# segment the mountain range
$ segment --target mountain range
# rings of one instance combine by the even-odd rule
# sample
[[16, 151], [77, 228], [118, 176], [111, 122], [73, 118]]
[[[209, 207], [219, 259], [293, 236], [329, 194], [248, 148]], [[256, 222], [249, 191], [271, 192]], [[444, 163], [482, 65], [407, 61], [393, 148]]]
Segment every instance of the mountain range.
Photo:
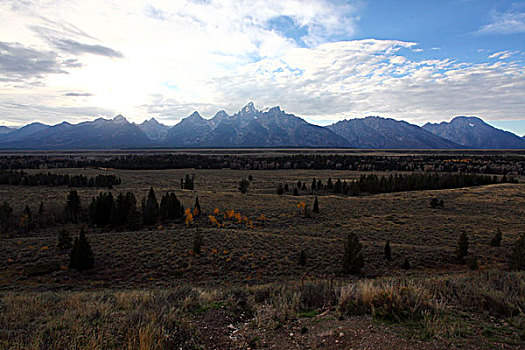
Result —
[[449, 123], [445, 122], [437, 124], [428, 123], [421, 127], [402, 121], [374, 116], [340, 121], [331, 125], [323, 127], [309, 123], [301, 118], [275, 107], [262, 111], [255, 108], [254, 104], [250, 102], [237, 113], [230, 115], [221, 110], [209, 119], [205, 119], [196, 111], [172, 127], [160, 123], [152, 117], [140, 124], [130, 123], [123, 115], [118, 115], [112, 119], [99, 118], [95, 120], [76, 124], [65, 122], [55, 125], [47, 125], [40, 123], [32, 123], [17, 129], [0, 126], [0, 149], [105, 149], [162, 147], [166, 148], [235, 147], [269, 147], [356, 148], [394, 149], [458, 149], [465, 148], [488, 149], [525, 149], [525, 139], [508, 132], [493, 127], [476, 117], [456, 117]]

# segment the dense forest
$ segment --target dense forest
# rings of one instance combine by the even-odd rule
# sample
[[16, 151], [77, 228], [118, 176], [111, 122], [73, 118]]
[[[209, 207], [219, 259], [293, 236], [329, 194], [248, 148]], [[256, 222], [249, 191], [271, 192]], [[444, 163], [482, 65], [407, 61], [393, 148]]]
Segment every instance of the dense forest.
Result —
[[282, 195], [291, 190], [294, 195], [313, 193], [319, 194], [325, 192], [337, 194], [347, 194], [355, 196], [363, 194], [371, 194], [395, 192], [425, 190], [434, 190], [476, 186], [510, 182], [516, 182], [514, 178], [505, 175], [500, 178], [496, 176], [468, 174], [413, 173], [411, 174], [398, 174], [386, 176], [379, 176], [375, 174], [361, 175], [358, 180], [348, 182], [345, 180], [338, 179], [334, 181], [329, 177], [324, 183], [321, 179], [314, 178], [310, 184], [299, 181], [291, 186], [287, 183], [277, 185], [277, 194]]
[[0, 169], [80, 168], [91, 167], [138, 170], [195, 168], [200, 169], [220, 169], [224, 168], [250, 170], [305, 169], [320, 169], [366, 171], [402, 171], [455, 172], [505, 175], [510, 174], [521, 175], [525, 174], [525, 157], [519, 153], [505, 154], [489, 154], [445, 154], [381, 155], [330, 154], [322, 153], [284, 154], [265, 155], [261, 154], [206, 154], [184, 153], [138, 154], [116, 156], [81, 156], [77, 155], [63, 156], [34, 155], [20, 156], [6, 156], [0, 157]]
[[30, 186], [51, 186], [88, 187], [110, 187], [121, 184], [121, 179], [113, 175], [98, 175], [95, 177], [88, 177], [81, 175], [72, 175], [40, 172], [35, 174], [29, 174], [23, 171], [16, 171], [0, 170], [0, 184]]

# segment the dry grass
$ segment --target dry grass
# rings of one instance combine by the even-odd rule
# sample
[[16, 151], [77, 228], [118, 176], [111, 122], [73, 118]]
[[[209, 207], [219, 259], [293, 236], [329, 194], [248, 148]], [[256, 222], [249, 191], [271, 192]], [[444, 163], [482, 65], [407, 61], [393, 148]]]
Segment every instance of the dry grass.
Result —
[[[363, 280], [353, 283], [336, 283], [322, 280], [229, 289], [183, 287], [165, 290], [107, 291], [99, 292], [23, 293], [7, 292], [0, 294], [0, 347], [35, 349], [106, 349], [110, 348], [151, 349], [192, 348], [205, 341], [207, 332], [191, 327], [202, 313], [213, 315], [224, 309], [236, 316], [241, 327], [248, 331], [254, 327], [270, 331], [294, 321], [303, 310], [316, 310], [312, 315], [333, 309], [342, 315], [370, 315], [376, 319], [398, 322], [416, 322], [419, 336], [446, 339], [462, 336], [472, 336], [472, 332], [494, 323], [494, 318], [505, 320], [507, 326], [501, 330], [513, 334], [506, 342], [517, 344], [520, 334], [524, 337], [525, 273], [484, 272], [442, 276], [438, 278], [385, 278], [374, 280]], [[468, 312], [473, 318], [456, 317], [459, 312]], [[490, 303], [480, 305], [479, 301], [491, 296]]]
[[[416, 329], [406, 337], [438, 339], [441, 348], [448, 347], [446, 340], [474, 348], [467, 339], [484, 339], [481, 347], [492, 348], [505, 342], [514, 349], [524, 337], [524, 273], [503, 273], [511, 244], [525, 228], [525, 184], [505, 184], [461, 189], [384, 194], [365, 197], [319, 196], [320, 214], [307, 218], [297, 213], [297, 203], [302, 200], [311, 207], [314, 196], [307, 193], [298, 197], [274, 194], [277, 183], [311, 182], [312, 178], [352, 179], [360, 176], [358, 172], [291, 170], [285, 171], [168, 170], [164, 171], [111, 171], [122, 178], [122, 185], [115, 188], [113, 193], [133, 191], [140, 199], [153, 183], [158, 196], [172, 189], [186, 206], [192, 206], [197, 195], [204, 213], [188, 229], [183, 222], [171, 222], [135, 232], [111, 232], [91, 228], [88, 237], [95, 253], [96, 267], [84, 275], [68, 269], [68, 255], [55, 249], [60, 226], [21, 234], [0, 234], [0, 340], [0, 348], [31, 349], [77, 348], [96, 349], [142, 349], [189, 348], [204, 344], [206, 348], [243, 348], [262, 342], [288, 348], [316, 348], [309, 343], [287, 343], [290, 339], [281, 335], [302, 328], [301, 314], [313, 317], [307, 324], [309, 328], [353, 327], [357, 321], [367, 333], [373, 319], [404, 324], [401, 334], [408, 328]], [[15, 203], [15, 211], [21, 211], [27, 202], [35, 210], [42, 199], [47, 208], [60, 208], [70, 190], [63, 188], [0, 186], [0, 200]], [[369, 279], [340, 276], [343, 238], [350, 232], [357, 233], [364, 246], [365, 272]], [[481, 272], [468, 272], [467, 267], [455, 264], [454, 251], [460, 231], [466, 231], [470, 241], [470, 251], [478, 260]], [[179, 179], [189, 172], [195, 172], [195, 191], [179, 190]], [[200, 228], [204, 238], [201, 255], [191, 253], [195, 226]], [[254, 178], [247, 195], [241, 195], [237, 189], [238, 181], [251, 174]], [[253, 228], [234, 218], [223, 219], [227, 209], [253, 220]], [[85, 206], [100, 190], [80, 188], [79, 193]], [[499, 225], [503, 233], [502, 247], [491, 247], [489, 243]], [[58, 169], [57, 171], [92, 176], [101, 172], [93, 169]], [[385, 240], [390, 240], [394, 261], [388, 262], [382, 258]], [[432, 197], [444, 199], [445, 209], [428, 208]], [[219, 207], [220, 229], [210, 223], [208, 216]], [[306, 267], [298, 264], [301, 249], [307, 254]], [[406, 255], [413, 269], [406, 271], [400, 268]], [[387, 339], [383, 324], [373, 329]], [[302, 338], [315, 343], [316, 334]], [[238, 330], [238, 335], [232, 336], [230, 323]], [[401, 341], [393, 336], [393, 348]], [[80, 227], [69, 226], [74, 234]]]

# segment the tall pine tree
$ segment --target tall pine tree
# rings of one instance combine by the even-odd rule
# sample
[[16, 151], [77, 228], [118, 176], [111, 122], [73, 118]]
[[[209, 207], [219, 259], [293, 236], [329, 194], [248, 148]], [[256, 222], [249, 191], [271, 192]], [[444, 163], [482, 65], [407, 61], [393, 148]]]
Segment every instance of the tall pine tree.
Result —
[[94, 257], [93, 252], [89, 243], [86, 236], [84, 229], [81, 229], [80, 234], [75, 240], [73, 247], [70, 253], [70, 267], [77, 270], [82, 271], [87, 270], [93, 268], [94, 264]]

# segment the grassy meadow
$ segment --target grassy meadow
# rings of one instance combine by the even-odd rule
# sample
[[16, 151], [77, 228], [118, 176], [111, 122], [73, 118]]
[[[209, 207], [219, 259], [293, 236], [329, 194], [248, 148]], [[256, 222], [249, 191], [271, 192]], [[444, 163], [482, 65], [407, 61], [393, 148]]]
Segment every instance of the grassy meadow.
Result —
[[[522, 348], [525, 341], [525, 276], [523, 272], [507, 272], [507, 262], [511, 246], [525, 230], [525, 183], [501, 184], [455, 189], [390, 193], [355, 197], [299, 190], [299, 196], [276, 194], [277, 184], [303, 182], [309, 186], [313, 178], [351, 181], [360, 177], [360, 172], [325, 170], [279, 170], [267, 171], [179, 169], [175, 170], [53, 169], [52, 172], [85, 175], [116, 174], [123, 182], [110, 191], [115, 195], [132, 191], [139, 202], [153, 186], [159, 201], [162, 194], [172, 190], [186, 207], [193, 208], [197, 195], [203, 212], [188, 226], [182, 221], [171, 221], [133, 232], [117, 231], [87, 226], [87, 236], [95, 256], [95, 267], [83, 273], [68, 268], [68, 253], [57, 249], [57, 236], [63, 224], [22, 232], [0, 233], [0, 349], [130, 349], [353, 348], [410, 348], [433, 349], [462, 348]], [[32, 187], [1, 185], [0, 202], [11, 201], [15, 213], [20, 213], [27, 204], [34, 213], [43, 201], [46, 215], [60, 217], [70, 188], [64, 187]], [[362, 276], [342, 276], [343, 241], [349, 233], [357, 234], [363, 246], [364, 267]], [[473, 271], [466, 265], [458, 265], [454, 257], [460, 232], [465, 232], [469, 239], [469, 257], [477, 261], [480, 270]], [[108, 189], [78, 188], [84, 212], [94, 196]], [[187, 174], [195, 174], [195, 190], [181, 190], [179, 180]], [[311, 210], [316, 194], [321, 212], [305, 215], [297, 205], [303, 201]], [[202, 252], [193, 253], [193, 239], [197, 226], [203, 236]], [[251, 175], [253, 179], [246, 195], [237, 190], [240, 180]], [[493, 247], [489, 243], [499, 227], [503, 234], [501, 247]], [[443, 199], [444, 208], [433, 209], [428, 205], [432, 198]], [[384, 245], [389, 240], [393, 261], [384, 260]], [[82, 226], [65, 223], [65, 228], [75, 236]], [[298, 264], [301, 251], [306, 253], [306, 264]], [[209, 214], [220, 220], [220, 228], [210, 220]], [[406, 257], [411, 269], [400, 268]]]

